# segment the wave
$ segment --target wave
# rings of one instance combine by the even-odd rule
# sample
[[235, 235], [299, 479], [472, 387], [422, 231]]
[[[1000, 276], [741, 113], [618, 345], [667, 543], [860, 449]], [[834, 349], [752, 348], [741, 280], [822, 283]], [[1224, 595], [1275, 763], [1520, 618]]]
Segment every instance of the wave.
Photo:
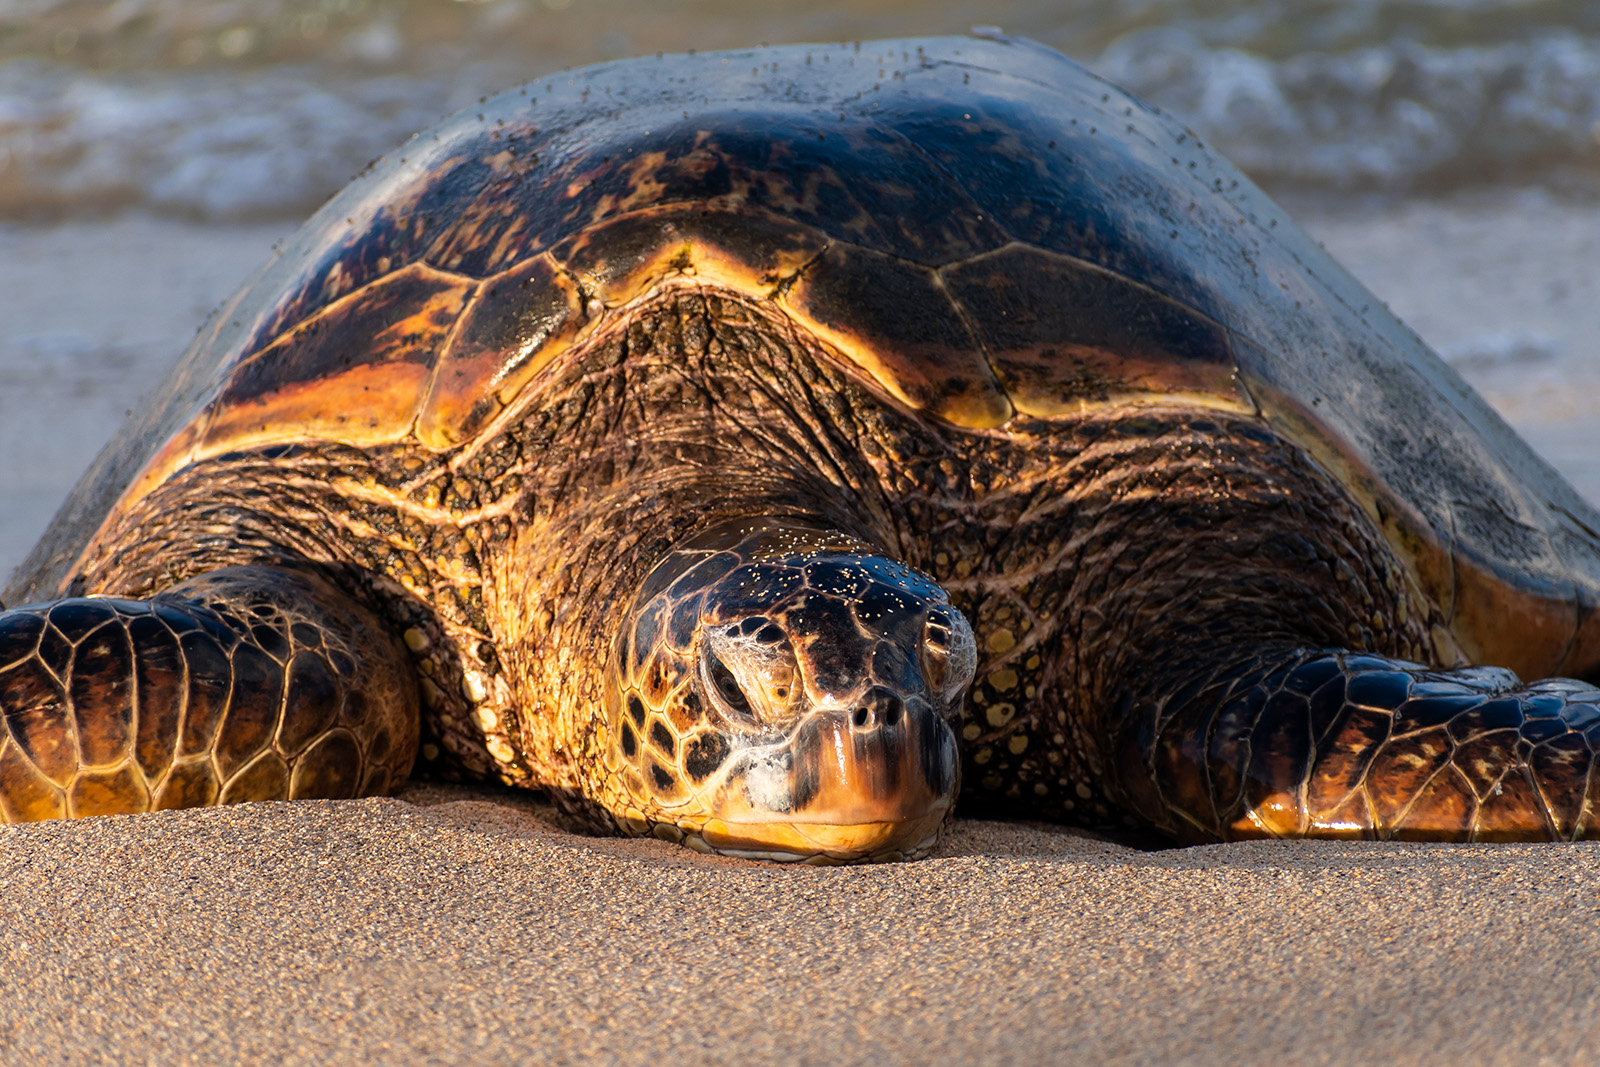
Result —
[[[1467, 41], [1373, 40], [1393, 29], [1378, 16], [1390, 8], [1350, 2], [1365, 14], [1358, 33], [1338, 37], [1314, 20], [1288, 46], [1272, 35], [1271, 2], [1247, 19], [1200, 18], [1208, 4], [1165, 0], [1127, 0], [1114, 8], [1190, 16], [1109, 36], [1107, 28], [1126, 28], [1110, 16], [1012, 27], [1073, 51], [1093, 69], [1182, 120], [1274, 193], [1297, 190], [1430, 192], [1473, 185], [1516, 183], [1600, 192], [1600, 33], [1538, 26], [1514, 38], [1484, 44], [1484, 25]], [[448, 113], [555, 61], [488, 55], [418, 63], [408, 36], [355, 24], [337, 48], [268, 62], [187, 65], [167, 59], [122, 71], [37, 53], [0, 59], [0, 219], [87, 214], [125, 207], [204, 219], [286, 218], [305, 214], [369, 162]], [[1452, 15], [1505, 12], [1500, 0], [1413, 0]], [[1305, 48], [1316, 41], [1369, 44], [1318, 51]], [[169, 51], [179, 55], [187, 38], [174, 33]]]
[[1274, 61], [1242, 50], [1210, 47], [1184, 30], [1160, 29], [1133, 33], [1115, 42], [1091, 64], [1097, 72], [1185, 121], [1260, 183], [1270, 186], [1308, 186], [1342, 190], [1382, 189], [1400, 191], [1492, 183], [1539, 181], [1589, 185], [1600, 179], [1600, 41], [1562, 32], [1497, 45], [1442, 48], [1403, 41], [1333, 54], [1305, 53]]
[[134, 206], [158, 212], [215, 219], [297, 215], [325, 199], [368, 162], [453, 109], [449, 87], [392, 75], [331, 84], [309, 69], [279, 67], [240, 76], [224, 72], [121, 76], [94, 74], [35, 60], [0, 65], [0, 215], [16, 218]]

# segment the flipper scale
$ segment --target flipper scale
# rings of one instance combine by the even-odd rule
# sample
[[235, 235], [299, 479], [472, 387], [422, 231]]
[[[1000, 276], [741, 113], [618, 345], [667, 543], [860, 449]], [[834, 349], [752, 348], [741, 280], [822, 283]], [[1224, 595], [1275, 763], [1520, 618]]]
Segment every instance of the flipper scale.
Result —
[[[1194, 704], [1160, 713], [1177, 731], [1166, 731], [1145, 762], [1149, 781], [1121, 785], [1151, 820], [1185, 836], [1223, 837], [1326, 836], [1482, 841], [1600, 837], [1600, 824], [1590, 817], [1600, 795], [1594, 734], [1600, 722], [1600, 690], [1577, 681], [1551, 678], [1525, 685], [1503, 670], [1441, 671], [1398, 660], [1337, 650], [1294, 649], [1250, 664], [1238, 674], [1246, 684], [1210, 707]], [[1330, 725], [1322, 735], [1306, 729], [1307, 700]], [[1344, 696], [1337, 710], [1331, 709], [1330, 687], [1342, 682]], [[1248, 745], [1236, 738], [1248, 728]]]
[[[403, 780], [415, 755], [418, 731], [416, 682], [402, 646], [375, 615], [317, 573], [263, 567], [232, 567], [191, 580], [147, 603], [89, 596], [0, 612], [0, 814], [9, 822], [247, 801], [384, 792]], [[343, 679], [333, 658], [338, 650], [359, 651], [357, 676]]]

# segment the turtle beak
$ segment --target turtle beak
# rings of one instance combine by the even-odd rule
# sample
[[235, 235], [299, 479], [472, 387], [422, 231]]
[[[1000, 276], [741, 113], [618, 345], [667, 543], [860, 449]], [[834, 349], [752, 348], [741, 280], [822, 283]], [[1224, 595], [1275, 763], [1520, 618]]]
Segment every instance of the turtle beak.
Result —
[[920, 696], [907, 701], [884, 687], [875, 687], [849, 709], [816, 710], [800, 720], [783, 743], [750, 750], [729, 773], [712, 808], [717, 813], [700, 832], [707, 845], [721, 852], [777, 859], [811, 858], [842, 862], [914, 858], [932, 849], [960, 791], [957, 746], [952, 729]]

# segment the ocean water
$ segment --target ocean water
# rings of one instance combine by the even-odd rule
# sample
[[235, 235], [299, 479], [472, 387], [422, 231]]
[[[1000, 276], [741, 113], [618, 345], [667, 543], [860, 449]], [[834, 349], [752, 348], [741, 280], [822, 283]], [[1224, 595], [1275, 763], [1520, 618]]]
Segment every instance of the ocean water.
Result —
[[215, 221], [297, 217], [306, 213], [369, 161], [420, 128], [486, 94], [564, 67], [655, 51], [962, 32], [984, 23], [1058, 47], [1185, 121], [1275, 194], [1435, 193], [1488, 184], [1538, 185], [1571, 197], [1600, 193], [1600, 2], [1585, 0], [859, 0], [821, 4], [790, 0], [5, 0], [0, 3], [0, 219], [71, 217], [124, 208]]

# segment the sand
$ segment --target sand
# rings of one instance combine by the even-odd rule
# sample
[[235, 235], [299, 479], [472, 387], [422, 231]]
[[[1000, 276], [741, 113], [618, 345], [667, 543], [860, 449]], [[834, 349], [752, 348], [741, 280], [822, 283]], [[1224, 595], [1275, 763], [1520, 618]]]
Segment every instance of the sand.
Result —
[[1600, 846], [1471, 846], [1259, 843], [1144, 853], [1061, 830], [963, 821], [936, 857], [913, 864], [826, 870], [701, 857], [662, 842], [578, 838], [552, 830], [506, 797], [434, 791], [417, 799], [268, 804], [1, 830], [0, 1061], [7, 1063], [634, 1063], [873, 1064], [972, 1063], [1591, 1063], [1600, 1044], [1600, 1006], [1595, 999]]
[[[914, 864], [845, 869], [796, 868], [703, 857], [661, 842], [578, 838], [552, 828], [520, 793], [423, 786], [396, 799], [263, 805], [0, 828], [0, 1064], [19, 1063], [995, 1063], [1592, 1063], [1600, 1049], [1600, 845], [1438, 846], [1343, 843], [1263, 843], [1148, 852], [1054, 828], [960, 821], [936, 857]], [[0, 568], [17, 563], [80, 468], [203, 318], [289, 226], [210, 227], [127, 217], [51, 228], [0, 227], [0, 520]], [[1433, 343], [1463, 356], [1494, 402], [1593, 499], [1600, 499], [1593, 337], [1600, 336], [1600, 210], [1509, 194], [1488, 202], [1375, 206], [1310, 217], [1309, 228]]]

